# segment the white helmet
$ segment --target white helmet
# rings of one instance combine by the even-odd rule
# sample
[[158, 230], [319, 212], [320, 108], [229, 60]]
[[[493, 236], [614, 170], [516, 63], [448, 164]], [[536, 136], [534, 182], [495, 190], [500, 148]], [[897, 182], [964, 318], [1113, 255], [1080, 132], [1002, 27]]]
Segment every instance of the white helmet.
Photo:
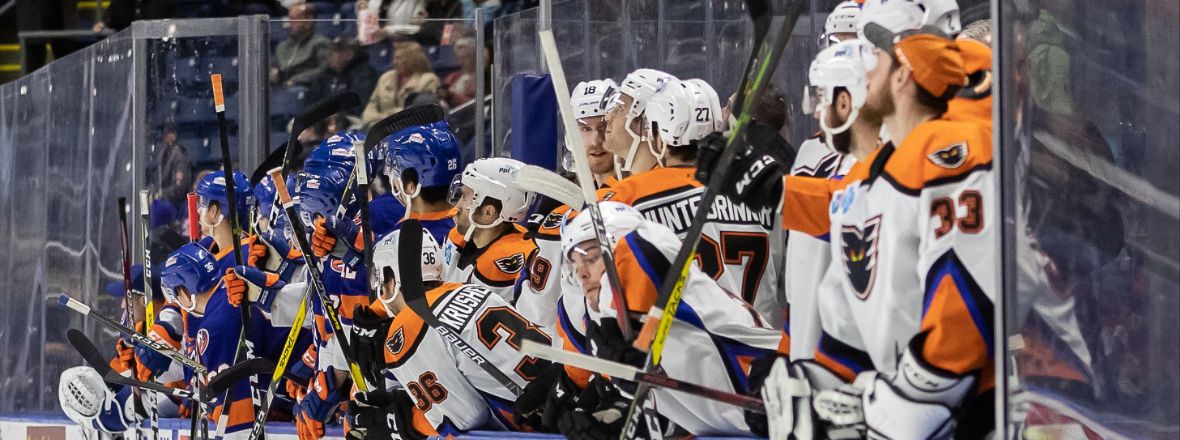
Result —
[[493, 227], [503, 222], [515, 223], [520, 221], [525, 217], [534, 197], [533, 193], [519, 187], [516, 180], [517, 173], [525, 166], [524, 162], [509, 158], [494, 157], [476, 160], [467, 166], [452, 185], [452, 201], [457, 202], [456, 194], [464, 187], [471, 188], [474, 196], [471, 205], [466, 208], [470, 220], [476, 208], [482, 205], [489, 198], [499, 201], [501, 205], [499, 217], [489, 225], [480, 225], [472, 219], [471, 223], [473, 227], [488, 228]]
[[875, 0], [868, 0], [864, 3], [857, 27], [858, 36], [863, 39], [865, 26], [869, 23], [876, 23], [894, 33], [917, 29], [928, 25], [937, 27], [948, 36], [953, 37], [961, 31], [961, 26], [958, 6], [955, 0], [897, 0], [893, 1]]
[[571, 93], [571, 102], [577, 119], [599, 116], [603, 116], [606, 112], [603, 99], [619, 87], [610, 77], [602, 80], [592, 80], [578, 83]]
[[[398, 254], [398, 243], [403, 229], [389, 233], [374, 245], [372, 258], [375, 275], [374, 280], [378, 283], [377, 288], [380, 293], [384, 280], [385, 269], [389, 268], [394, 275], [395, 293], [387, 298], [383, 293], [378, 295], [378, 299], [385, 305], [387, 311], [392, 311], [391, 305], [401, 290], [401, 279]], [[442, 281], [444, 271], [440, 247], [434, 238], [427, 230], [422, 229], [423, 234], [421, 250], [421, 273], [423, 282]]]
[[107, 386], [97, 371], [88, 366], [76, 366], [64, 370], [60, 376], [58, 390], [59, 404], [68, 418], [86, 428], [93, 428], [112, 433], [120, 433], [126, 430], [136, 422], [133, 408], [118, 401], [115, 395]]
[[[837, 43], [819, 52], [809, 68], [809, 87], [805, 88], [803, 107], [806, 113], [817, 113], [821, 129], [825, 136], [825, 142], [829, 148], [835, 150], [832, 144], [832, 136], [846, 131], [856, 119], [860, 108], [864, 105], [867, 95], [867, 78], [866, 73], [877, 60], [872, 54], [872, 46], [859, 38]], [[835, 100], [836, 89], [841, 87], [847, 90], [851, 98], [851, 111], [846, 121], [840, 127], [828, 127], [826, 113]]]
[[[649, 123], [654, 123], [656, 133], [667, 147], [686, 146], [712, 132], [720, 130], [720, 103], [716, 91], [700, 78], [681, 81], [673, 80], [651, 98], [646, 111], [646, 118]], [[654, 155], [658, 158], [662, 157], [662, 152], [657, 153], [652, 146]]]
[[824, 26], [824, 31], [821, 42], [824, 47], [838, 41], [831, 40], [831, 36], [835, 34], [855, 34], [857, 31], [857, 26], [861, 11], [861, 5], [855, 1], [848, 0], [838, 4], [826, 18]]
[[639, 144], [647, 139], [647, 123], [641, 120], [641, 133], [632, 132], [631, 125], [634, 120], [643, 114], [651, 97], [675, 77], [667, 73], [657, 70], [644, 68], [636, 70], [625, 77], [618, 90], [608, 98], [607, 112], [611, 111], [617, 106], [622, 104], [621, 95], [631, 96], [632, 101], [627, 110], [624, 126], [626, 131], [632, 138], [632, 143], [626, 156], [617, 170], [630, 172]]
[[[643, 222], [643, 216], [633, 207], [619, 202], [607, 201], [597, 202], [601, 213], [609, 246], [613, 249], [617, 243], [619, 239], [633, 231]], [[562, 248], [563, 256], [567, 262], [572, 262], [571, 256], [579, 244], [597, 238], [592, 217], [588, 211], [583, 210], [561, 229]]]

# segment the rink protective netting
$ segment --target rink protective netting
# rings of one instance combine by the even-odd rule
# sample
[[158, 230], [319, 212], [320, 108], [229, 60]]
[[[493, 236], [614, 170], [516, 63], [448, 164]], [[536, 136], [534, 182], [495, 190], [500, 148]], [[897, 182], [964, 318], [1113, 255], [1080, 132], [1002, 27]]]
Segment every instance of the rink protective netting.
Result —
[[[1003, 421], [1026, 434], [1073, 438], [1086, 430], [1054, 418], [1064, 415], [1102, 437], [1173, 438], [1179, 435], [1180, 301], [1180, 183], [1177, 179], [1180, 106], [1178, 12], [1175, 2], [1145, 2], [1112, 10], [1102, 1], [1000, 3], [994, 47], [998, 50], [996, 135], [1003, 194], [1004, 242], [999, 244], [1004, 295], [1002, 332], [994, 341], [997, 360], [1002, 360]], [[249, 170], [286, 137], [286, 121], [308, 103], [305, 89], [269, 84], [270, 51], [286, 37], [286, 20], [244, 17], [142, 23], [0, 88], [0, 346], [9, 348], [0, 361], [0, 415], [57, 415], [56, 389], [58, 372], [81, 361], [64, 340], [65, 328], [80, 328], [106, 348], [115, 336], [55, 304], [60, 292], [85, 301], [107, 316], [118, 316], [118, 299], [103, 292], [107, 283], [121, 279], [115, 198], [149, 188], [158, 199], [168, 198], [155, 175], [165, 122], [172, 122], [196, 169], [214, 168], [219, 157], [207, 74], [224, 74], [232, 144], [238, 169]], [[500, 19], [482, 31], [472, 20], [432, 20], [422, 26], [438, 43], [424, 46], [439, 77], [458, 69], [452, 42], [465, 35], [493, 48], [490, 83], [473, 99], [492, 109], [482, 136], [477, 136], [474, 104], [451, 116], [471, 156], [507, 155], [512, 113], [510, 82], [514, 74], [544, 74], [536, 30], [552, 25], [570, 83], [609, 76], [617, 80], [636, 67], [660, 68], [683, 78], [703, 77], [725, 96], [737, 85], [753, 33], [738, 1], [557, 1], [551, 12], [535, 9]], [[798, 97], [826, 13], [835, 3], [814, 1], [797, 26], [773, 83], [789, 97], [787, 139], [796, 146], [816, 128], [801, 111]], [[325, 35], [355, 33], [356, 23], [338, 12], [312, 22]], [[374, 67], [387, 66], [393, 56], [388, 45], [364, 48]], [[965, 22], [988, 15], [986, 2], [961, 2]], [[138, 215], [131, 215], [133, 238], [140, 227]], [[140, 258], [138, 239], [132, 238], [136, 263]]]

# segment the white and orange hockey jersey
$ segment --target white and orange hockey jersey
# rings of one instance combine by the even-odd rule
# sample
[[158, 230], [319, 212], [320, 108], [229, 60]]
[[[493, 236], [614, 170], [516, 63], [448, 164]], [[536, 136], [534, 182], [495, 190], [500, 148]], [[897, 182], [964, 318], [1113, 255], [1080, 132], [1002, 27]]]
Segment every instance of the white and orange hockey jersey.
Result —
[[[456, 435], [471, 429], [521, 430], [516, 426], [513, 414], [515, 395], [428, 326], [417, 314], [408, 308], [397, 314], [390, 326], [384, 345], [386, 362], [402, 387], [409, 393], [426, 419], [439, 435]], [[525, 319], [498, 294], [481, 286], [446, 283], [425, 293], [427, 301], [439, 321], [457, 332], [464, 341], [523, 388], [548, 366], [548, 361], [526, 356], [518, 350], [525, 338], [547, 344], [552, 340], [541, 328]], [[373, 307], [378, 315], [386, 312], [378, 301]]]
[[[728, 392], [745, 393], [749, 392], [748, 377], [750, 365], [759, 358], [777, 353], [785, 354], [787, 340], [781, 331], [767, 326], [749, 304], [720, 288], [717, 282], [694, 265], [690, 269], [683, 295], [664, 346], [661, 366], [669, 376], [694, 383], [703, 384]], [[681, 243], [674, 231], [655, 222], [645, 221], [634, 231], [619, 239], [615, 249], [615, 261], [628, 307], [633, 312], [645, 314], [656, 300], [658, 287], [662, 282]], [[655, 407], [658, 412], [695, 435], [747, 435], [749, 431], [742, 410], [734, 406], [702, 398], [664, 390], [654, 390]], [[614, 316], [611, 294], [599, 295], [601, 316]], [[609, 286], [604, 274], [603, 286]]]
[[[698, 248], [698, 266], [724, 289], [753, 304], [758, 295], [775, 295], [780, 281], [776, 265], [771, 262], [782, 255], [782, 245], [771, 241], [771, 230], [774, 226], [774, 215], [769, 209], [761, 212], [718, 195], [709, 214]], [[660, 167], [625, 178], [612, 188], [599, 190], [599, 201], [614, 201], [633, 206], [647, 219], [672, 229], [678, 237], [673, 241], [679, 244], [690, 227], [691, 220], [703, 195], [703, 185], [695, 180], [695, 167]]]
[[452, 228], [443, 244], [444, 281], [478, 285], [494, 291], [507, 301], [514, 301], [516, 281], [528, 258], [535, 248], [533, 241], [524, 238], [524, 227], [512, 224], [512, 228], [483, 248], [478, 248], [468, 245], [457, 228]]
[[[788, 317], [784, 326], [791, 338], [790, 358], [794, 360], [812, 358], [820, 336], [820, 326], [817, 302], [817, 288], [831, 260], [827, 237], [817, 237], [796, 231], [788, 231], [784, 265], [785, 293], [788, 306]], [[824, 143], [822, 134], [818, 134], [802, 142], [790, 173], [791, 175], [841, 180], [855, 162], [855, 157], [835, 152]]]
[[929, 366], [960, 376], [976, 375], [975, 396], [993, 388], [993, 301], [996, 293], [998, 229], [990, 133], [980, 124], [937, 119], [920, 124], [896, 147], [890, 142], [853, 167], [843, 181], [785, 176], [783, 216], [784, 227], [818, 236], [829, 233], [832, 258], [818, 293], [822, 332], [815, 359], [849, 381], [861, 371], [874, 370], [890, 376], [896, 372], [898, 358], [908, 349]]

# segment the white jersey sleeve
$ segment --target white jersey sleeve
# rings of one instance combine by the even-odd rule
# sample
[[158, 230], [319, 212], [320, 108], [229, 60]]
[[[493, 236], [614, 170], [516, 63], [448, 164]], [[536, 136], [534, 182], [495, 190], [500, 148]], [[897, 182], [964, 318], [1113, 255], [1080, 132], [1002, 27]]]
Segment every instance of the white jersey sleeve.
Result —
[[[812, 358], [819, 339], [820, 327], [816, 296], [825, 273], [832, 259], [827, 240], [796, 231], [788, 231], [784, 265], [785, 291], [789, 311], [786, 326], [791, 338], [790, 358], [795, 360]], [[799, 151], [791, 170], [791, 175], [841, 179], [856, 160], [852, 157], [837, 153], [826, 146], [821, 138], [817, 136], [808, 139], [800, 145]]]

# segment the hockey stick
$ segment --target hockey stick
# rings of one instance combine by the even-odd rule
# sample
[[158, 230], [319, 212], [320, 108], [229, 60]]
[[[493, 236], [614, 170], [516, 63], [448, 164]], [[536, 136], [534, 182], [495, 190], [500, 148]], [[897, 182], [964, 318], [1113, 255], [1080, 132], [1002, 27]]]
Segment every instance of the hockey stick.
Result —
[[170, 387], [158, 383], [141, 381], [131, 377], [124, 376], [113, 370], [90, 339], [79, 330], [71, 328], [67, 330], [67, 338], [69, 342], [88, 364], [98, 372], [106, 382], [119, 385], [130, 386], [134, 388], [159, 392], [179, 398], [190, 399], [195, 396], [192, 391]]
[[[123, 318], [125, 325], [135, 326], [134, 311], [134, 295], [132, 290], [131, 257], [127, 219], [127, 203], [126, 198], [120, 196], [117, 200], [120, 230], [120, 241], [122, 252], [122, 267], [124, 290], [124, 309]], [[142, 406], [146, 408], [139, 388], [133, 389], [132, 398], [133, 407]], [[136, 410], [136, 435], [138, 439], [144, 437], [141, 415]], [[134, 375], [137, 370], [137, 364], [133, 355], [130, 362], [131, 370]], [[145, 324], [144, 331], [148, 328]]]
[[585, 200], [582, 197], [580, 186], [567, 180], [558, 174], [543, 168], [533, 165], [526, 165], [517, 172], [516, 178], [517, 182], [521, 187], [553, 199], [572, 208], [584, 204]]
[[632, 366], [579, 353], [556, 348], [529, 340], [524, 340], [521, 351], [528, 355], [579, 368], [619, 379], [692, 395], [733, 405], [758, 413], [765, 413], [765, 408], [761, 399], [754, 397], [729, 392], [671, 378], [662, 374], [644, 372]]
[[458, 333], [458, 329], [454, 329], [443, 324], [437, 317], [426, 300], [421, 266], [422, 232], [424, 231], [418, 219], [403, 220], [398, 245], [398, 262], [402, 294], [408, 307], [449, 343], [515, 396], [519, 397], [523, 392], [522, 388], [486, 358], [463, 340]]
[[207, 374], [207, 368], [195, 360], [187, 357], [171, 347], [135, 332], [107, 317], [93, 312], [89, 306], [63, 293], [59, 298], [59, 303], [82, 315], [93, 318], [100, 324], [112, 330], [120, 333], [130, 338], [137, 344], [143, 345], [201, 374]]
[[242, 378], [252, 375], [259, 375], [276, 371], [276, 363], [268, 359], [261, 357], [257, 357], [239, 363], [226, 368], [218, 372], [214, 377], [210, 379], [206, 386], [207, 390], [212, 394], [219, 394]]
[[[576, 172], [582, 192], [583, 203], [590, 214], [601, 253], [605, 266], [621, 333], [626, 340], [631, 340], [634, 336], [630, 321], [627, 300], [622, 290], [614, 260], [613, 250], [609, 244], [595, 189], [594, 177], [590, 170], [584, 143], [577, 137], [578, 129], [570, 98], [570, 94], [553, 35], [551, 30], [543, 30], [538, 33], [546, 63], [549, 69], [565, 133], [566, 143], [573, 152]], [[577, 205], [569, 205], [573, 208]]]
[[[743, 138], [743, 132], [750, 119], [754, 98], [760, 94], [771, 78], [803, 6], [803, 0], [792, 1], [783, 15], [775, 15], [767, 26], [766, 21], [771, 8], [765, 0], [751, 0], [747, 3], [755, 29], [756, 50], [752, 53], [736, 99], [734, 107], [740, 109], [740, 113], [728, 136], [726, 146], [719, 159], [717, 168], [721, 172], [709, 179], [682, 245], [659, 288], [657, 299], [649, 311], [639, 337], [635, 342], [636, 347], [648, 352], [644, 371], [651, 372], [661, 361], [663, 348], [682, 295], [701, 234], [714, 201], [730, 171], [727, 167], [736, 154], [736, 141]], [[633, 438], [642, 407], [650, 388], [641, 384], [637, 390], [629, 411], [622, 435], [624, 439]]]
[[[266, 417], [273, 402], [279, 381], [285, 373], [299, 335], [302, 329], [307, 310], [307, 306], [310, 290], [305, 290], [301, 299], [299, 307], [284, 344], [277, 364], [270, 363], [267, 369], [264, 364], [256, 363], [251, 366], [253, 359], [241, 364], [237, 364], [222, 372], [223, 375], [238, 367], [241, 374], [234, 372], [232, 377], [241, 377], [241, 375], [252, 375], [251, 371], [263, 372], [272, 371], [271, 380], [264, 394], [262, 404], [257, 413], [249, 438], [254, 439], [261, 434], [261, 425], [265, 424]], [[281, 174], [281, 168], [273, 168], [269, 173], [276, 188], [277, 200], [281, 202], [285, 213], [288, 217], [288, 227], [292, 228], [292, 235], [298, 237], [301, 253], [306, 250], [306, 237], [303, 233], [301, 223], [297, 226], [293, 224], [301, 221], [296, 217], [291, 217], [295, 207]], [[322, 280], [317, 268], [313, 273], [312, 261], [316, 261], [314, 256], [304, 253], [303, 258], [308, 267], [308, 277], [310, 281], [305, 289], [317, 289], [317, 294], [326, 310], [332, 306], [324, 300]], [[209, 385], [210, 389], [219, 388], [221, 384], [214, 384], [222, 375], [218, 375]], [[356, 373], [359, 377], [359, 366], [349, 360], [350, 372], [357, 366]], [[364, 389], [363, 377], [358, 385], [358, 389]], [[342, 197], [341, 204], [346, 203], [347, 197]], [[342, 344], [342, 349], [348, 346]], [[354, 375], [354, 382], [358, 379]]]
[[[245, 264], [241, 248], [242, 231], [236, 203], [235, 182], [228, 138], [228, 129], [225, 111], [224, 92], [222, 85], [222, 75], [213, 73], [211, 77], [213, 97], [218, 125], [222, 168], [224, 175], [228, 212], [232, 234], [232, 250], [235, 266], [241, 266]], [[241, 358], [249, 359], [253, 357], [253, 345], [249, 338], [249, 330], [250, 319], [249, 304], [241, 304], [239, 308], [241, 324], [237, 346], [232, 364], [238, 363]], [[229, 391], [228, 388], [222, 400], [223, 409], [218, 421], [216, 437], [222, 439], [229, 418], [230, 408]], [[255, 376], [250, 376], [251, 400], [255, 411], [261, 406], [257, 392], [257, 381]]]
[[292, 118], [291, 131], [286, 146], [287, 147], [282, 164], [282, 176], [289, 175], [291, 158], [298, 154], [302, 149], [298, 141], [298, 137], [308, 126], [313, 125], [344, 109], [359, 105], [361, 99], [357, 93], [352, 91], [346, 91], [327, 97], [315, 103], [310, 108]]
[[277, 196], [288, 218], [287, 224], [291, 227], [296, 243], [308, 269], [307, 279], [311, 284], [312, 290], [320, 300], [329, 324], [337, 338], [349, 367], [350, 375], [358, 389], [363, 392], [369, 391], [367, 385], [357, 363], [352, 358], [349, 345], [337, 312], [332, 306], [322, 283], [322, 274], [319, 263], [312, 252], [304, 226], [295, 210], [295, 204], [282, 177], [280, 169], [274, 169], [269, 172], [274, 182]]
[[[199, 222], [198, 199], [195, 193], [191, 192], [186, 195], [190, 243], [199, 241], [201, 231]], [[190, 439], [198, 438], [197, 431], [198, 420], [205, 420], [201, 415], [202, 406], [195, 400], [190, 400]], [[200, 391], [200, 380], [193, 380], [192, 385], [195, 391]], [[206, 432], [202, 437], [208, 437]]]
[[[139, 190], [139, 210], [142, 226], [141, 244], [143, 252], [143, 263], [144, 301], [145, 311], [144, 330], [145, 336], [155, 323], [155, 316], [151, 278], [152, 267], [150, 245], [150, 234], [151, 228], [150, 223], [149, 194], [147, 190]], [[159, 421], [156, 395], [148, 391], [146, 404], [149, 417], [153, 440], [159, 439]]]

